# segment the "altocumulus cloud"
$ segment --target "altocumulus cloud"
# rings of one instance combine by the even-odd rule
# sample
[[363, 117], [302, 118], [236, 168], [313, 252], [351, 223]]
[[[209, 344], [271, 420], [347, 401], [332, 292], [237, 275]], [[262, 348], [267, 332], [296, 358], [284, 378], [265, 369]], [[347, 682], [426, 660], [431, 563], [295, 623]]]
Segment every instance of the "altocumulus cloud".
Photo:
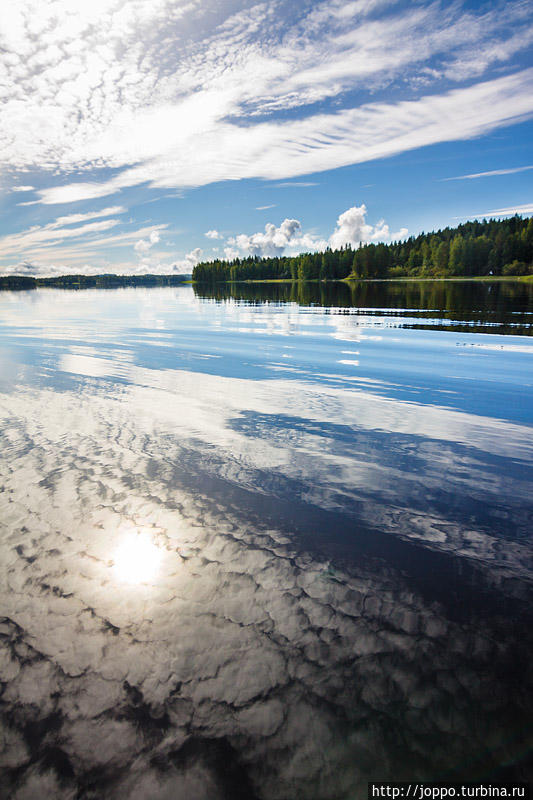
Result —
[[[399, 3], [323, 1], [312, 3], [267, 0], [251, 8], [242, 0], [227, 5], [211, 0], [147, 0], [136, 3], [106, 0], [93, 3], [21, 0], [12, 5], [4, 21], [0, 45], [2, 116], [0, 123], [0, 159], [12, 169], [86, 172], [88, 179], [67, 183], [56, 181], [37, 191], [42, 203], [61, 203], [106, 196], [139, 183], [163, 187], [197, 186], [214, 181], [252, 177], [282, 179], [372, 159], [432, 143], [475, 136], [533, 113], [532, 70], [517, 70], [502, 76], [498, 72], [533, 41], [532, 12], [520, 1], [495, 4], [477, 12], [446, 3], [414, 4], [408, 8]], [[385, 93], [389, 86], [406, 87], [403, 92]], [[296, 115], [288, 120], [284, 114], [292, 108]], [[105, 168], [117, 170], [111, 179]]]

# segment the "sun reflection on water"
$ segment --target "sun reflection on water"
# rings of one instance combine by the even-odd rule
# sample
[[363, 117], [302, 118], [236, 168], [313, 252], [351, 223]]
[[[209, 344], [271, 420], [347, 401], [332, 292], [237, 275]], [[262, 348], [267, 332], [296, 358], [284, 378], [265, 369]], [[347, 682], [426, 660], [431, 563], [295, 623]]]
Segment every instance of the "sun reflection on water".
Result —
[[159, 548], [155, 545], [147, 534], [139, 533], [131, 533], [116, 550], [114, 558], [114, 569], [117, 576], [121, 581], [132, 584], [136, 584], [153, 582], [159, 570], [162, 554]]

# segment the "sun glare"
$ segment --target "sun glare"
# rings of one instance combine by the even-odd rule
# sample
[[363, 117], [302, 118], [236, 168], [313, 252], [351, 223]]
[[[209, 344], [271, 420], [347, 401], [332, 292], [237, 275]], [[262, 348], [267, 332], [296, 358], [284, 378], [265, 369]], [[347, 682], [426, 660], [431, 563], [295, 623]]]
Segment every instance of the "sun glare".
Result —
[[129, 583], [145, 583], [153, 581], [158, 571], [161, 559], [161, 550], [156, 547], [148, 536], [143, 534], [134, 534], [120, 545], [115, 554], [114, 563], [115, 572], [120, 580]]

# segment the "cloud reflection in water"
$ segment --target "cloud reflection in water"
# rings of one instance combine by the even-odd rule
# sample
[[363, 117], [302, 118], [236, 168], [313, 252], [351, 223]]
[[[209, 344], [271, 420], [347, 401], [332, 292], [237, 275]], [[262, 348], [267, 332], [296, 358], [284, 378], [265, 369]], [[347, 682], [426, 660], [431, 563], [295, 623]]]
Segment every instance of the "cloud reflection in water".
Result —
[[[2, 791], [20, 799], [37, 792], [53, 797], [116, 798], [339, 798], [366, 797], [366, 780], [485, 777], [521, 758], [532, 743], [527, 722], [531, 715], [530, 504], [527, 479], [533, 446], [531, 428], [506, 419], [390, 396], [387, 379], [374, 388], [307, 379], [315, 347], [326, 338], [293, 336], [296, 376], [272, 377], [267, 367], [280, 353], [262, 354], [255, 344], [253, 377], [226, 373], [228, 354], [238, 359], [242, 340], [219, 308], [217, 336], [206, 333], [203, 309], [173, 294], [113, 293], [116, 310], [108, 332], [99, 320], [99, 341], [89, 341], [89, 316], [76, 335], [57, 321], [53, 372], [32, 384], [27, 380], [0, 395], [0, 503], [2, 744], [0, 756]], [[173, 361], [146, 363], [148, 353], [128, 337], [142, 338], [142, 325], [120, 298], [149, 314], [143, 299], [148, 297], [173, 336]], [[346, 344], [328, 336], [319, 369]], [[194, 314], [198, 321], [197, 352], [185, 349]], [[394, 331], [407, 350], [419, 333]], [[49, 350], [45, 324], [43, 341], [32, 346], [35, 358]], [[362, 363], [376, 345], [362, 338], [359, 346]], [[187, 358], [202, 354], [222, 356], [216, 359]], [[510, 767], [521, 778], [526, 766]]]
[[156, 579], [161, 559], [161, 553], [146, 534], [132, 532], [115, 551], [113, 560], [115, 572], [119, 580], [129, 583], [143, 583], [152, 582]]

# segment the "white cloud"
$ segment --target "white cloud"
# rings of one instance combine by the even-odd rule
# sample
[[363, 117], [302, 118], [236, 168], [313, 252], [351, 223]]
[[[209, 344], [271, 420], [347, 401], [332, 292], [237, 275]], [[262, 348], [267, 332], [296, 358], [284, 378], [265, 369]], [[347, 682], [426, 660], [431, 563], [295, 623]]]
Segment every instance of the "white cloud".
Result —
[[533, 40], [533, 27], [516, 33], [503, 41], [498, 41], [497, 34], [493, 39], [492, 44], [488, 41], [485, 47], [480, 50], [476, 48], [472, 50], [465, 48], [462, 54], [452, 60], [443, 70], [445, 77], [455, 81], [464, 81], [483, 74], [494, 64], [503, 63], [509, 60], [517, 53], [530, 47]]
[[290, 187], [299, 188], [305, 188], [320, 185], [316, 182], [308, 181], [288, 181], [286, 182], [281, 182], [276, 184], [276, 188], [292, 188]]
[[203, 254], [202, 248], [197, 247], [192, 250], [186, 254], [185, 259], [185, 264], [191, 268], [195, 266], [200, 260]]
[[256, 210], [260, 211], [264, 210], [268, 210], [276, 207], [276, 204], [269, 204], [271, 205], [267, 205], [256, 207]]
[[317, 237], [302, 232], [301, 223], [294, 219], [286, 219], [277, 227], [271, 223], [266, 223], [264, 232], [258, 232], [251, 235], [241, 234], [227, 239], [226, 258], [233, 258], [240, 254], [258, 255], [263, 257], [278, 256], [284, 253], [286, 249], [311, 250], [323, 249], [327, 243]]
[[32, 191], [36, 188], [30, 185], [19, 185], [17, 186], [13, 186], [11, 187], [11, 191], [18, 192], [27, 192]]
[[87, 257], [90, 253], [69, 252], [61, 250], [57, 251], [54, 249], [49, 258], [30, 258], [4, 267], [0, 266], [0, 275], [25, 275], [37, 277], [49, 277], [68, 274], [80, 274], [84, 275], [107, 274], [133, 275], [140, 274], [190, 274], [195, 262], [187, 257], [178, 261], [172, 260], [162, 261], [158, 259], [141, 260], [137, 263], [127, 261], [123, 262], [108, 262], [103, 264], [98, 258], [87, 261]]
[[388, 225], [381, 219], [374, 227], [366, 222], [367, 209], [364, 203], [360, 206], [354, 206], [342, 213], [338, 218], [335, 230], [328, 241], [333, 250], [348, 244], [355, 248], [361, 243], [402, 239], [408, 232], [406, 228], [402, 228], [398, 232], [391, 234]]
[[[501, 126], [533, 116], [533, 94], [530, 89], [533, 78], [533, 68], [516, 74], [435, 96], [428, 95], [417, 100], [394, 103], [374, 103], [333, 113], [316, 114], [298, 120], [261, 122], [255, 125], [242, 126], [226, 121], [213, 120], [201, 131], [189, 136], [186, 131], [177, 132], [171, 149], [159, 154], [154, 150], [150, 159], [141, 165], [127, 169], [118, 176], [102, 183], [74, 183], [38, 191], [43, 203], [63, 203], [109, 195], [124, 187], [147, 183], [151, 186], [167, 188], [204, 185], [216, 181], [247, 178], [279, 179], [291, 175], [303, 175], [376, 159], [439, 142], [473, 138]], [[112, 158], [122, 160], [133, 158], [133, 154], [119, 153], [121, 142], [119, 131], [109, 130], [116, 151]]]
[[[395, 2], [341, 2], [329, 0], [309, 5], [270, 0], [250, 8], [241, 0], [228, 5], [209, 0], [203, 2], [99, 0], [87, 5], [48, 0], [21, 0], [10, 8], [0, 36], [0, 99], [3, 105], [0, 133], [1, 161], [10, 168], [90, 172], [91, 178], [38, 190], [42, 203], [66, 203], [103, 197], [137, 184], [174, 188], [202, 185], [214, 181], [252, 177], [280, 180], [381, 157], [440, 141], [476, 136], [532, 114], [531, 69], [441, 95], [443, 83], [485, 75], [491, 64], [506, 64], [529, 44], [531, 11], [519, 0], [468, 13], [455, 4], [403, 7]], [[403, 102], [391, 102], [401, 86], [415, 87], [425, 85], [426, 96]], [[319, 100], [332, 100], [336, 110], [317, 114], [313, 105]], [[276, 112], [298, 107], [301, 119], [280, 119]], [[365, 101], [352, 108], [347, 99], [355, 89]], [[115, 170], [112, 179], [97, 180], [103, 167]], [[395, 94], [383, 95], [394, 84]]]
[[164, 263], [160, 262], [150, 265], [150, 272], [164, 274], [190, 274], [197, 263], [202, 259], [203, 251], [201, 248], [197, 247], [186, 254], [184, 258], [176, 260], [170, 263]]
[[[167, 226], [163, 224], [148, 226], [110, 235], [105, 233], [118, 225], [120, 221], [114, 218], [72, 227], [64, 227], [96, 217], [105, 216], [111, 212], [120, 213], [125, 210], [121, 207], [112, 207], [98, 212], [90, 212], [86, 214], [76, 214], [59, 217], [45, 226], [34, 226], [21, 232], [8, 235], [0, 238], [0, 260], [17, 257], [20, 263], [28, 262], [49, 265], [54, 263], [83, 262], [91, 256], [97, 259], [102, 257], [102, 250], [107, 253], [114, 248], [134, 244], [141, 239], [152, 240], [160, 234]], [[3, 269], [3, 274], [11, 274], [8, 270], [19, 268], [12, 264]], [[63, 271], [73, 271], [66, 266]]]
[[456, 219], [468, 219], [477, 218], [477, 219], [494, 217], [505, 216], [524, 215], [533, 214], [533, 203], [526, 203], [526, 204], [511, 206], [508, 207], [470, 214], [468, 216], [456, 217]]
[[127, 208], [120, 206], [113, 206], [85, 213], [72, 214], [58, 217], [49, 227], [57, 228], [66, 225], [76, 224], [82, 222], [92, 219], [117, 215], [124, 214], [127, 210]]
[[160, 239], [160, 235], [159, 230], [153, 230], [147, 239], [140, 239], [135, 243], [134, 248], [137, 253], [141, 255], [147, 253], [155, 244], [159, 243]]
[[[460, 4], [432, 2], [403, 5], [395, 0], [319, 0], [314, 3], [266, 0], [251, 5], [242, 0], [223, 3], [213, 0], [98, 0], [86, 4], [78, 0], [20, 0], [11, 4], [0, 29], [0, 165], [12, 179], [14, 191], [34, 191], [36, 198], [17, 205], [88, 203], [78, 215], [63, 213], [48, 225], [35, 226], [0, 239], [0, 258], [48, 262], [50, 247], [78, 266], [104, 249], [135, 248], [139, 258], [132, 267], [164, 268], [167, 255], [154, 247], [165, 224], [111, 233], [125, 209], [117, 204], [101, 211], [87, 210], [96, 199], [123, 193], [130, 187], [158, 187], [173, 192], [220, 181], [256, 178], [278, 182], [272, 188], [317, 187], [316, 173], [441, 142], [474, 137], [533, 116], [532, 69], [521, 69], [517, 57], [531, 42], [533, 10], [522, 0], [508, 0], [467, 12]], [[227, 253], [294, 251], [319, 248], [331, 241], [283, 224], [225, 241], [215, 229], [206, 232], [207, 238], [223, 241]], [[370, 241], [393, 236], [385, 222], [370, 226], [350, 209], [330, 237], [336, 242], [347, 236], [353, 244], [362, 233]], [[193, 250], [174, 266], [194, 261]]]
[[224, 248], [224, 256], [226, 260], [230, 261], [234, 259], [243, 255], [239, 249], [233, 246], [228, 246]]
[[86, 245], [84, 242], [84, 250], [86, 246], [96, 249], [115, 247], [121, 247], [127, 244], [133, 243], [141, 238], [150, 238], [152, 232], [160, 232], [167, 228], [167, 224], [158, 224], [144, 227], [140, 229], [127, 231], [103, 238], [90, 240]]
[[395, 233], [391, 233], [388, 225], [381, 219], [374, 227], [366, 222], [367, 207], [363, 204], [348, 209], [339, 216], [334, 230], [328, 240], [307, 232], [303, 232], [301, 222], [295, 219], [285, 219], [278, 228], [272, 223], [267, 223], [264, 230], [253, 234], [240, 234], [226, 239], [225, 257], [230, 260], [243, 255], [257, 255], [263, 257], [279, 256], [288, 253], [322, 251], [329, 245], [333, 250], [348, 244], [356, 248], [360, 242], [364, 243], [402, 239], [408, 234], [407, 227]]
[[126, 185], [129, 185], [118, 179], [112, 179], [104, 183], [84, 182], [80, 182], [39, 190], [40, 201], [45, 204], [65, 204], [104, 197], [117, 192]]
[[442, 179], [444, 181], [465, 180], [476, 179], [484, 177], [500, 176], [503, 175], [514, 174], [526, 171], [533, 170], [533, 165], [529, 165], [520, 167], [499, 169], [484, 172], [468, 174]]
[[0, 259], [12, 254], [34, 252], [44, 247], [55, 246], [60, 242], [66, 239], [84, 237], [90, 234], [99, 233], [110, 229], [117, 225], [119, 221], [115, 219], [89, 223], [75, 228], [58, 227], [57, 221], [44, 226], [35, 226], [19, 234], [11, 234], [0, 239]]

